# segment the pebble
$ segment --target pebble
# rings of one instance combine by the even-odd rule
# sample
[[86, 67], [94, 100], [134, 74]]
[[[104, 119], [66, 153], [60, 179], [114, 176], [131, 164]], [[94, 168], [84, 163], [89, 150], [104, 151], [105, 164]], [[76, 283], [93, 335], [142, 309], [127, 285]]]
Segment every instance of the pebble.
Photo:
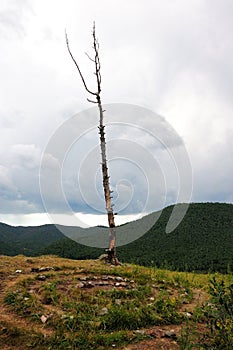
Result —
[[36, 278], [39, 280], [44, 281], [46, 278], [46, 276], [44, 275], [40, 275]]
[[107, 307], [105, 307], [101, 309], [99, 313], [99, 315], [103, 316], [104, 315], [108, 313], [108, 311]]
[[175, 332], [172, 328], [171, 330], [166, 331], [164, 336], [168, 338], [172, 338], [175, 339], [177, 337]]
[[44, 323], [46, 323], [48, 318], [46, 316], [42, 315], [41, 318], [42, 323], [46, 324]]

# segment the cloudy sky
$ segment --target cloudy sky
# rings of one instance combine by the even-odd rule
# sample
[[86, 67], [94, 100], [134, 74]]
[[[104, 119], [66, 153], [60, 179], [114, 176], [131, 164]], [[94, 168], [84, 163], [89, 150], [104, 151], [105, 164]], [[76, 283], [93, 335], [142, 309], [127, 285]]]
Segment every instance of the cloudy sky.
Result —
[[[191, 181], [193, 185], [191, 201], [205, 201], [233, 202], [233, 164], [232, 160], [233, 138], [233, 35], [233, 2], [229, 0], [166, 0], [162, 1], [154, 0], [141, 1], [137, 0], [102, 0], [98, 1], [64, 0], [0, 0], [0, 40], [1, 50], [0, 63], [1, 89], [0, 112], [0, 221], [16, 225], [34, 225], [59, 220], [65, 224], [73, 212], [87, 226], [102, 222], [104, 206], [99, 165], [98, 137], [96, 130], [95, 111], [85, 111], [93, 106], [86, 101], [87, 95], [66, 49], [64, 33], [66, 27], [72, 51], [79, 63], [91, 89], [95, 90], [93, 67], [84, 52], [92, 53], [92, 24], [95, 19], [97, 35], [99, 39], [102, 70], [102, 101], [107, 104], [106, 119], [108, 126], [109, 153], [111, 180], [119, 223], [136, 215], [159, 209], [168, 204], [190, 199]], [[184, 196], [178, 196], [184, 186]], [[60, 182], [59, 189], [56, 181]]]

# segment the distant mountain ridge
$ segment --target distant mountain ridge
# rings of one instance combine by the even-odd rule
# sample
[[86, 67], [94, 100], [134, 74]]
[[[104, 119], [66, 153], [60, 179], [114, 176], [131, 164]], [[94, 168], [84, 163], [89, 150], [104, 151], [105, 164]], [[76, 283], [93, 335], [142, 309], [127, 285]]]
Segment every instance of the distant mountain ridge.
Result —
[[[185, 217], [178, 227], [171, 233], [168, 234], [164, 231], [174, 206], [169, 206], [161, 212], [156, 212], [136, 221], [122, 225], [117, 230], [117, 242], [121, 244], [125, 242], [130, 242], [117, 248], [118, 256], [122, 262], [131, 262], [148, 266], [167, 267], [172, 269], [194, 271], [216, 271], [225, 272], [229, 269], [233, 269], [233, 205], [221, 203], [191, 203]], [[60, 232], [55, 225], [46, 225], [35, 227], [13, 227], [0, 222], [0, 254], [11, 255], [23, 254], [27, 256], [34, 256], [42, 254], [54, 254], [59, 256], [80, 259], [96, 258], [103, 252], [103, 248], [92, 248], [93, 240], [98, 239], [99, 246], [104, 247], [108, 244], [108, 229], [103, 227], [84, 228], [62, 226], [67, 235]], [[147, 232], [140, 237], [140, 232]], [[83, 241], [90, 246], [82, 245]]]
[[[55, 225], [50, 225], [50, 224], [39, 226], [30, 226], [26, 227], [22, 226], [11, 226], [0, 222], [0, 254], [15, 255], [19, 254], [23, 254], [27, 256], [34, 255], [38, 255], [39, 251], [41, 250], [53, 242], [58, 240], [64, 238], [64, 235], [57, 229]], [[5, 251], [6, 247], [8, 251]]]

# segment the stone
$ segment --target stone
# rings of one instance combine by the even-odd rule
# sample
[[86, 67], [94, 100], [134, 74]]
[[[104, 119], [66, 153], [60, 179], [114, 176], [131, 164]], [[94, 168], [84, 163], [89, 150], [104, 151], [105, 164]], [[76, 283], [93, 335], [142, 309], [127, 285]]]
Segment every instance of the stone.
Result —
[[143, 330], [137, 330], [135, 331], [134, 332], [134, 333], [144, 335], [145, 333], [145, 331]]
[[164, 335], [164, 337], [175, 339], [177, 338], [176, 334], [174, 330], [175, 329], [171, 329], [171, 330], [166, 331]]
[[42, 323], [45, 324], [47, 322], [48, 318], [44, 315], [42, 315], [41, 318]]
[[121, 277], [119, 276], [116, 276], [115, 279], [116, 281], [121, 282], [125, 280]]
[[76, 287], [79, 288], [84, 288], [85, 286], [85, 284], [81, 282], [77, 284]]
[[108, 311], [107, 307], [105, 307], [101, 309], [99, 313], [99, 315], [103, 316], [104, 315], [108, 313]]
[[103, 275], [102, 277], [102, 281], [103, 279], [105, 281], [109, 279], [109, 276], [105, 275]]
[[128, 287], [128, 284], [125, 282], [118, 282], [114, 284], [116, 285], [114, 286], [119, 287]]
[[100, 281], [96, 282], [96, 285], [102, 286], [106, 286], [110, 284], [109, 283], [108, 281]]
[[95, 284], [93, 282], [89, 281], [86, 285], [87, 288], [91, 288], [95, 287]]
[[49, 266], [45, 267], [43, 267], [39, 268], [39, 272], [42, 272], [54, 270], [54, 268]]
[[108, 259], [108, 254], [102, 254], [97, 260], [103, 261], [107, 261]]
[[37, 279], [42, 281], [46, 280], [46, 276], [44, 275], [39, 275], [37, 278]]
[[16, 273], [22, 273], [22, 270], [19, 269], [14, 272]]

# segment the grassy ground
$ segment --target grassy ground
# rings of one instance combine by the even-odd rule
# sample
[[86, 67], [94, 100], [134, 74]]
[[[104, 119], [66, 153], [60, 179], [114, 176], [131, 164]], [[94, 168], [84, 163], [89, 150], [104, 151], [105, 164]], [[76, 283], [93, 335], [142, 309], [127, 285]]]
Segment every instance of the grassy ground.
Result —
[[[208, 286], [210, 280], [214, 276], [169, 271], [130, 265], [116, 266], [107, 266], [98, 261], [79, 261], [47, 256], [29, 258], [22, 256], [12, 257], [0, 256], [0, 346], [2, 350], [51, 349], [119, 349], [201, 349], [209, 348], [215, 349], [211, 331], [217, 324], [216, 306], [209, 301]], [[217, 274], [214, 278], [215, 283], [212, 287], [217, 295], [233, 282], [231, 275], [226, 275], [221, 290], [220, 281], [223, 277]], [[216, 320], [215, 325], [211, 325], [210, 320]], [[219, 291], [214, 290], [219, 287]]]

